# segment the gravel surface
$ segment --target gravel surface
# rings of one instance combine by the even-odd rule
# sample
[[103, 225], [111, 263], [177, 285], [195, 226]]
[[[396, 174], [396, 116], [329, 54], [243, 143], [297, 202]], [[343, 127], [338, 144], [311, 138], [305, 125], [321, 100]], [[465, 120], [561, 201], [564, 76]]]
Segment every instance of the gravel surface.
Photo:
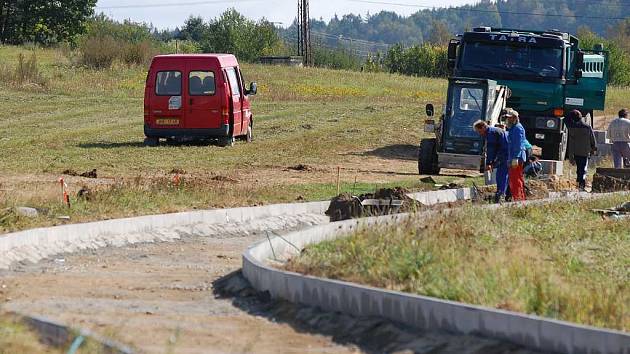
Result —
[[134, 236], [135, 243], [121, 247], [114, 247], [120, 240], [103, 240], [90, 246], [103, 248], [81, 249], [86, 245], [73, 245], [74, 253], [61, 254], [36, 263], [13, 263], [10, 270], [0, 271], [0, 309], [46, 317], [72, 326], [86, 328], [131, 346], [144, 353], [348, 353], [364, 352], [373, 353], [389, 352], [422, 353], [531, 353], [512, 344], [474, 337], [413, 330], [382, 319], [353, 317], [271, 299], [265, 294], [255, 293], [239, 272], [242, 252], [253, 243], [265, 238], [267, 232], [283, 233], [327, 222], [328, 217], [309, 214], [257, 220], [246, 225], [198, 225], [194, 237], [187, 228], [162, 232], [172, 237]]

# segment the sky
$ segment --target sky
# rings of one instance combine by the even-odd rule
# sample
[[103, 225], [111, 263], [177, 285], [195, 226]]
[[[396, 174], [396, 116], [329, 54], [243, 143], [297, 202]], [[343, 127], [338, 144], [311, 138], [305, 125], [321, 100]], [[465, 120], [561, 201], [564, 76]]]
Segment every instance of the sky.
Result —
[[[200, 16], [208, 20], [219, 15], [227, 9], [233, 7], [249, 18], [258, 19], [264, 17], [285, 27], [292, 23], [297, 14], [297, 0], [239, 0], [235, 1], [223, 0], [135, 0], [131, 1], [117, 0], [98, 0], [96, 10], [118, 20], [130, 19], [136, 22], [142, 22], [149, 23], [160, 29], [180, 27], [190, 15]], [[373, 1], [375, 3], [356, 2], [352, 0], [310, 0], [310, 12], [311, 18], [322, 18], [327, 21], [335, 15], [341, 16], [349, 13], [360, 14], [375, 13], [383, 10], [394, 11], [402, 15], [409, 15], [421, 9], [419, 7], [378, 4], [379, 0]], [[431, 7], [457, 6], [458, 5], [476, 3], [476, 0], [380, 0], [382, 2], [402, 4], [412, 4]]]

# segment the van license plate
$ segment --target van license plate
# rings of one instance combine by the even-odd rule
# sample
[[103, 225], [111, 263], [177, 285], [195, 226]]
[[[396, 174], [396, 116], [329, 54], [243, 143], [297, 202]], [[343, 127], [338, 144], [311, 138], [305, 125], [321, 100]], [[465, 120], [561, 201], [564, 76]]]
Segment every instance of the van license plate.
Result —
[[162, 118], [160, 119], [156, 119], [156, 124], [159, 125], [179, 125], [179, 119], [167, 118]]

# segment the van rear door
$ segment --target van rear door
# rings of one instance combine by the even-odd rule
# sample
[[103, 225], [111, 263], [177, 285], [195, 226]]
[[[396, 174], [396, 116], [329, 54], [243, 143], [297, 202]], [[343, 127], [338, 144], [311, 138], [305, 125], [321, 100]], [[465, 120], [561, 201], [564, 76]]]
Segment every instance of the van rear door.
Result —
[[187, 104], [186, 111], [186, 128], [220, 128], [221, 124], [221, 102], [220, 97], [217, 93], [216, 84], [217, 72], [208, 60], [202, 59], [191, 59], [187, 61], [187, 87], [185, 100]]
[[226, 77], [227, 77], [231, 92], [232, 109], [233, 123], [233, 136], [241, 135], [242, 131], [242, 123], [243, 119], [242, 108], [242, 96], [243, 94], [240, 85], [240, 81], [237, 73], [234, 67], [225, 69]]
[[181, 61], [173, 59], [163, 58], [154, 62], [151, 71], [151, 76], [149, 79], [154, 86], [153, 90], [149, 93], [150, 101], [150, 117], [149, 125], [153, 128], [179, 128], [184, 126], [184, 113], [182, 96], [185, 66]]

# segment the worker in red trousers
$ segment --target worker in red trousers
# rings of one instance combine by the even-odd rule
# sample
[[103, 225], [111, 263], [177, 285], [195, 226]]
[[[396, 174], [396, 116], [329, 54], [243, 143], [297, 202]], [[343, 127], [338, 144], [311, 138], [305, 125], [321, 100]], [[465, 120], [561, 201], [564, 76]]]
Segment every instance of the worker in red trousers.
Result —
[[525, 193], [524, 170], [524, 164], [526, 160], [526, 140], [524, 127], [520, 124], [518, 112], [508, 107], [504, 113], [503, 117], [507, 120], [508, 146], [508, 161], [509, 165], [508, 176], [508, 182], [511, 194], [514, 201], [524, 201], [526, 198]]

